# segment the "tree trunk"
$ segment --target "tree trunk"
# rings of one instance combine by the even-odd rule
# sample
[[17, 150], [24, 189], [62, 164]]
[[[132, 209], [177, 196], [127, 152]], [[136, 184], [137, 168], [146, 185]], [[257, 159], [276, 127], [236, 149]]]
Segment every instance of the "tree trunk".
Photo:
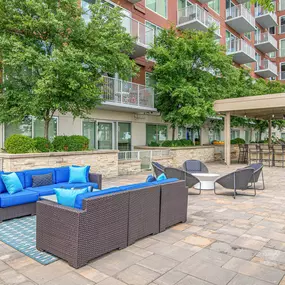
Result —
[[175, 126], [172, 126], [172, 141], [176, 140], [175, 139], [175, 128], [176, 130]]
[[45, 119], [44, 122], [44, 138], [49, 139], [49, 127], [50, 119]]

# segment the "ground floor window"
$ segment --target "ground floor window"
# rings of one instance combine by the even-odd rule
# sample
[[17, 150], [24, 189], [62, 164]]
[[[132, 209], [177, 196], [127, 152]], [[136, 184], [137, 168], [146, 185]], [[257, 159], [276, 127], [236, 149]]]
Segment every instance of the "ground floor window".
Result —
[[167, 126], [165, 125], [159, 125], [147, 124], [146, 127], [146, 144], [148, 145], [152, 142], [160, 143], [161, 142], [167, 140]]
[[231, 140], [238, 138], [240, 138], [240, 130], [233, 130], [232, 128], [231, 133]]
[[83, 121], [83, 135], [90, 139], [89, 146], [90, 149], [117, 149], [121, 151], [126, 151], [131, 150], [131, 123], [120, 122], [104, 121]]
[[[43, 137], [44, 135], [44, 122], [43, 120], [39, 120], [31, 116], [28, 116], [20, 123], [5, 124], [4, 135], [5, 140], [10, 136], [14, 134], [19, 134], [34, 138], [35, 137]], [[58, 119], [59, 118], [55, 117], [50, 121], [49, 128], [49, 139], [52, 140], [56, 135], [57, 137], [58, 130], [57, 132], [58, 126]]]
[[186, 128], [184, 127], [179, 127], [178, 130], [178, 139], [186, 139]]
[[221, 131], [219, 130], [209, 130], [209, 142], [212, 143], [214, 141], [220, 141], [221, 139]]

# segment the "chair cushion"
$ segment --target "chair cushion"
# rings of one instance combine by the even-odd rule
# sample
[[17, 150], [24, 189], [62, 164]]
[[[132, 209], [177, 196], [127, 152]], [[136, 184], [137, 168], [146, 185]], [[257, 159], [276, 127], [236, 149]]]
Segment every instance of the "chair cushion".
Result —
[[67, 167], [61, 167], [53, 169], [55, 170], [55, 182], [57, 183], [68, 182], [69, 180], [69, 166], [65, 166]]
[[156, 180], [159, 181], [166, 180], [167, 178], [165, 174], [163, 173], [159, 175]]
[[147, 176], [146, 182], [152, 182], [156, 181], [156, 178], [152, 175], [151, 174]]
[[75, 190], [59, 188], [56, 188], [54, 189], [56, 194], [58, 204], [71, 207], [74, 207], [75, 200], [77, 196], [77, 195], [87, 193], [88, 189], [86, 188], [81, 189], [79, 190]]
[[25, 181], [25, 188], [33, 187], [32, 186], [32, 176], [35, 175], [40, 175], [45, 174], [52, 173], [53, 179], [53, 184], [55, 184], [55, 170], [52, 168], [41, 168], [43, 169], [38, 169], [28, 170], [24, 171]]
[[70, 168], [69, 166], [69, 183], [86, 183], [87, 181], [86, 172], [87, 174], [87, 167], [75, 167], [71, 166]]
[[192, 162], [188, 162], [186, 165], [187, 171], [194, 173], [199, 172], [201, 172], [201, 165], [200, 161], [190, 161]]
[[89, 179], [89, 174], [91, 166], [89, 165], [85, 166], [81, 166], [73, 165], [71, 166], [76, 168], [77, 166], [77, 168], [80, 167], [81, 168], [82, 167], [86, 167], [86, 174], [85, 172], [86, 176], [86, 182], [90, 182]]
[[8, 192], [0, 194], [0, 204], [1, 208], [4, 208], [18, 205], [30, 203], [33, 203], [37, 201], [39, 196], [36, 192], [28, 191], [29, 190], [24, 190], [11, 195]]
[[50, 174], [33, 175], [32, 178], [32, 187], [37, 187], [49, 185], [52, 185], [53, 183], [52, 173], [48, 173]]
[[15, 172], [13, 172], [9, 174], [1, 174], [1, 177], [9, 194], [14, 194], [23, 190], [23, 186], [18, 176]]
[[[25, 179], [24, 172], [15, 172], [20, 180], [20, 181], [22, 185], [24, 189], [25, 187]], [[0, 189], [3, 189], [3, 192], [7, 192], [7, 190], [4, 183], [3, 182], [1, 177], [0, 182], [1, 186]], [[10, 174], [13, 172], [3, 172], [1, 173], [0, 174]], [[3, 186], [4, 188], [4, 189], [2, 188]], [[1, 192], [2, 194], [2, 191]]]

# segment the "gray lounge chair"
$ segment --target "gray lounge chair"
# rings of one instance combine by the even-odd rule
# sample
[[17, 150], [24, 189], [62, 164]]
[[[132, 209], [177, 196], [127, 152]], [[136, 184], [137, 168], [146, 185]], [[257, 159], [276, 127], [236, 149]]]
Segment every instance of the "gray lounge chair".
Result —
[[[244, 169], [239, 169], [233, 172], [223, 176], [217, 179], [214, 184], [214, 193], [217, 195], [221, 195], [216, 192], [216, 183], [220, 184], [222, 186], [227, 189], [233, 189], [234, 191], [234, 199], [237, 195], [255, 196], [256, 194], [255, 182], [254, 173], [254, 169], [252, 168], [242, 168]], [[238, 194], [236, 190], [247, 190], [248, 186], [251, 181], [253, 181], [253, 187], [254, 193], [253, 195], [245, 194]]]
[[254, 170], [254, 174], [250, 182], [250, 188], [254, 182], [256, 184], [259, 180], [260, 175], [261, 175], [262, 183], [262, 188], [257, 188], [257, 190], [264, 190], [265, 188], [264, 178], [263, 171], [263, 164], [261, 163], [254, 163], [256, 164], [252, 164], [244, 168], [253, 168]]
[[200, 183], [199, 191], [197, 194], [192, 193], [190, 194], [196, 195], [200, 195], [201, 193], [201, 183], [199, 179], [194, 176], [190, 173], [186, 172], [186, 171], [175, 168], [170, 167], [166, 167], [164, 170], [164, 172], [167, 178], [176, 178], [180, 180], [185, 180], [187, 189], [191, 188], [198, 183]]
[[188, 160], [183, 163], [183, 169], [188, 172], [193, 173], [207, 173], [209, 172], [207, 166], [202, 162], [198, 160]]
[[152, 166], [154, 171], [155, 176], [157, 177], [163, 173], [164, 173], [164, 171], [165, 167], [159, 163], [157, 162], [152, 162]]

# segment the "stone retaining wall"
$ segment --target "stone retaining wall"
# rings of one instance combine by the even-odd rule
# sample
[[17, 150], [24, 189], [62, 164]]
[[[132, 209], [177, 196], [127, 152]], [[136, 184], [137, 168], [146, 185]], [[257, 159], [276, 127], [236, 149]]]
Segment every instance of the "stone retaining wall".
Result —
[[119, 161], [118, 166], [118, 175], [126, 175], [137, 174], [141, 172], [142, 171], [141, 166], [141, 160], [121, 160], [123, 161]]
[[104, 177], [114, 177], [118, 176], [118, 151], [110, 150], [111, 151], [93, 151], [71, 152], [60, 152], [42, 153], [20, 154], [12, 154], [0, 153], [0, 168], [4, 171], [19, 171], [29, 169], [41, 168], [56, 167], [64, 166], [69, 165], [91, 165], [91, 172], [95, 172], [102, 173]]

